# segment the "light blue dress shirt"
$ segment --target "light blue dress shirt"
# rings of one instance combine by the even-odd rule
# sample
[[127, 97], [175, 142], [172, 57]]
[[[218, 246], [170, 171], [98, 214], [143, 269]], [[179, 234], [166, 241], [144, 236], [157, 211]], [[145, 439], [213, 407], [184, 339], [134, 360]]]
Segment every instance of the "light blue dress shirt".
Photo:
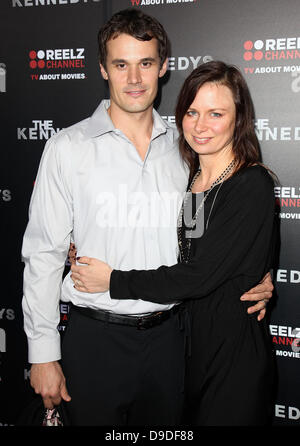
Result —
[[69, 272], [62, 284], [62, 276], [71, 239], [76, 243], [78, 256], [94, 257], [105, 261], [113, 268], [124, 270], [137, 269], [150, 269], [177, 263], [177, 219], [188, 178], [188, 170], [181, 158], [178, 150], [176, 129], [170, 127], [153, 109], [153, 127], [151, 140], [145, 159], [141, 159], [132, 142], [119, 130], [115, 128], [107, 112], [109, 101], [104, 99], [91, 117], [61, 131], [49, 139], [43, 153], [30, 204], [28, 225], [24, 236], [22, 254], [25, 263], [23, 309], [25, 330], [28, 340], [30, 363], [60, 360], [60, 336], [57, 330], [60, 314], [58, 301], [71, 302], [76, 305], [107, 310], [115, 313], [136, 315], [168, 309], [172, 306], [152, 303], [141, 300], [111, 300], [109, 293], [83, 293], [76, 290]]

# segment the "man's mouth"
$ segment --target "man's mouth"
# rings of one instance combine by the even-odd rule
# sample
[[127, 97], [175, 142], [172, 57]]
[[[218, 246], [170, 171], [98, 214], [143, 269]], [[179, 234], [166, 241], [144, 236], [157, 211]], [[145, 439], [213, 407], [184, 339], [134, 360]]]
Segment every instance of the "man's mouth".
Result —
[[133, 97], [139, 97], [144, 94], [146, 90], [129, 90], [131, 91], [126, 91], [125, 93], [130, 96]]

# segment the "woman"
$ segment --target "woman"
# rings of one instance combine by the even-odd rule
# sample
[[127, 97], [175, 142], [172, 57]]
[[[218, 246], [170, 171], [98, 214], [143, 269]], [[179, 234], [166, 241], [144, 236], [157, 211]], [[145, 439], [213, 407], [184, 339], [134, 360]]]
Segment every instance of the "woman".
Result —
[[178, 234], [180, 262], [172, 267], [162, 266], [156, 270], [142, 271], [112, 271], [108, 265], [103, 264], [103, 290], [110, 288], [111, 299], [141, 299], [161, 303], [186, 300], [191, 321], [191, 353], [187, 361], [186, 382], [187, 406], [186, 421], [194, 425], [249, 425], [266, 424], [268, 417], [272, 383], [272, 354], [266, 321], [259, 322], [254, 315], [249, 316], [245, 310], [248, 304], [240, 301], [240, 295], [258, 283], [271, 266], [273, 239], [274, 205], [273, 180], [267, 169], [260, 163], [259, 147], [253, 124], [254, 112], [248, 88], [241, 74], [235, 67], [214, 61], [202, 65], [193, 71], [186, 80], [179, 95], [176, 111], [176, 121], [180, 136], [179, 144], [183, 158], [190, 166], [190, 185], [179, 217]]

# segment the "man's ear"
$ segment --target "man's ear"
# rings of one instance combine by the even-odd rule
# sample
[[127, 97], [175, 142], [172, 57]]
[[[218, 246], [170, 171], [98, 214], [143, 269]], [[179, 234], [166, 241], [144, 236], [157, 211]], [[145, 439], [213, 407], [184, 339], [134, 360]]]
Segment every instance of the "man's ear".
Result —
[[105, 80], [108, 80], [108, 75], [105, 69], [101, 63], [98, 65], [100, 65], [100, 69], [102, 76]]
[[168, 64], [168, 59], [166, 58], [159, 72], [159, 78], [163, 77], [165, 74], [167, 70]]

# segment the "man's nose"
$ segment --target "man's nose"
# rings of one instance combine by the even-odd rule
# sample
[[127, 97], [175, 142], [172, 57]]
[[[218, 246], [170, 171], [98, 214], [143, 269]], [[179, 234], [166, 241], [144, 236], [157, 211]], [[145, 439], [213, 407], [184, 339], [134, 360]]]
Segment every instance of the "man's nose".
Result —
[[136, 84], [141, 83], [142, 79], [141, 78], [140, 68], [138, 67], [130, 67], [128, 73], [128, 83], [131, 84]]

